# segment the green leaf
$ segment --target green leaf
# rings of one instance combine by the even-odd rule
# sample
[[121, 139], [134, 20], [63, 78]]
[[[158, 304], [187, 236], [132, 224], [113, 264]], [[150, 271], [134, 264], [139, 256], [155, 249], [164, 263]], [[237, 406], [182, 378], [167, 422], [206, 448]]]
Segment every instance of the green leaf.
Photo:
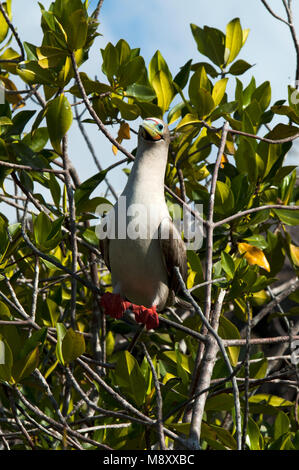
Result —
[[162, 109], [163, 114], [168, 109], [174, 95], [174, 88], [172, 82], [172, 77], [166, 62], [160, 52], [161, 51], [157, 51], [151, 60], [149, 66], [149, 80], [151, 85], [155, 91], [157, 96], [157, 102], [158, 106]]
[[64, 361], [64, 365], [74, 361], [74, 360], [85, 352], [85, 342], [83, 334], [81, 332], [75, 331], [71, 328], [66, 331], [62, 340], [61, 349], [62, 356]]
[[198, 113], [198, 116], [202, 119], [203, 119], [209, 115], [213, 110], [215, 108], [215, 104], [213, 99], [210, 93], [206, 90], [202, 88], [199, 89], [195, 91], [197, 92], [193, 93], [192, 94], [191, 102], [195, 106]]
[[140, 368], [138, 363], [134, 357], [127, 351], [123, 351], [119, 356], [116, 367], [115, 372], [115, 378], [116, 382], [135, 402], [137, 406], [141, 406], [144, 402], [146, 391], [146, 384]]
[[288, 407], [293, 405], [294, 404], [290, 401], [285, 399], [285, 398], [274, 395], [268, 394], [264, 394], [260, 393], [250, 397], [249, 400], [250, 403], [265, 403], [273, 407]]
[[64, 23], [65, 30], [67, 37], [67, 42], [68, 46], [72, 51], [80, 49], [84, 47], [87, 39], [88, 28], [88, 24], [84, 9], [80, 8], [72, 11], [66, 23]]
[[69, 129], [72, 123], [73, 115], [70, 104], [64, 94], [62, 94], [49, 102], [47, 106], [46, 118], [49, 135], [53, 148], [59, 153], [61, 153], [61, 141]]
[[140, 115], [140, 111], [139, 107], [135, 104], [128, 103], [118, 98], [115, 97], [111, 99], [112, 104], [119, 110], [123, 119], [128, 120], [135, 120]]
[[234, 206], [234, 198], [233, 193], [230, 188], [227, 184], [221, 181], [217, 181], [215, 195], [215, 211], [220, 214], [226, 214], [230, 212]]
[[49, 186], [50, 191], [54, 202], [57, 208], [58, 210], [59, 208], [59, 207], [61, 196], [61, 188], [55, 176], [51, 173], [50, 175]]
[[38, 347], [43, 344], [47, 336], [47, 328], [43, 326], [40, 330], [34, 331], [30, 337], [26, 339], [21, 351], [20, 352], [19, 358], [22, 359], [26, 357], [28, 355], [37, 347]]
[[106, 336], [106, 353], [107, 357], [110, 357], [112, 354], [114, 350], [115, 343], [115, 339], [113, 334], [112, 331], [109, 331]]
[[289, 106], [281, 105], [275, 105], [271, 107], [271, 111], [276, 114], [288, 116], [291, 120], [297, 124], [299, 124], [299, 115], [296, 111], [296, 110]]
[[[0, 14], [0, 43], [3, 42], [6, 37], [9, 30], [9, 27], [7, 22], [2, 13], [1, 11]], [[6, 1], [8, 2], [2, 2], [3, 7], [6, 12], [7, 13], [10, 20], [11, 20], [12, 17], [11, 12], [11, 0]]]
[[220, 30], [206, 26], [202, 29], [194, 24], [191, 24], [191, 30], [194, 38], [197, 44], [198, 51], [206, 56], [216, 65], [221, 66], [224, 64], [225, 40], [225, 35]]
[[175, 77], [173, 81], [178, 85], [182, 91], [187, 84], [189, 78], [191, 67], [192, 59], [185, 63], [183, 67], [181, 67], [179, 72], [178, 73]]
[[156, 94], [154, 89], [150, 86], [137, 83], [135, 83], [127, 87], [126, 92], [126, 96], [136, 98], [139, 100], [144, 101], [151, 101], [156, 98]]
[[251, 65], [245, 61], [240, 59], [233, 63], [228, 71], [228, 73], [232, 74], [233, 75], [241, 75], [246, 72], [246, 71], [252, 67], [252, 65]]
[[252, 94], [251, 99], [252, 100], [256, 99], [260, 106], [263, 111], [269, 106], [271, 99], [271, 89], [270, 82], [266, 81], [263, 83], [257, 88], [255, 90]]
[[[220, 319], [219, 328], [218, 332], [221, 338], [226, 339], [240, 339], [240, 335], [239, 331], [235, 325], [223, 315], [221, 315]], [[235, 347], [230, 347], [226, 348], [228, 349], [229, 356], [233, 366], [237, 365], [240, 349], [240, 347], [239, 347], [233, 346]]]
[[274, 425], [274, 438], [275, 440], [279, 438], [282, 435], [288, 432], [290, 427], [290, 421], [288, 417], [283, 411], [279, 411], [275, 420]]
[[119, 83], [121, 87], [126, 88], [136, 82], [137, 82], [140, 77], [145, 69], [145, 65], [143, 57], [139, 56], [137, 56], [122, 66], [120, 68]]
[[254, 420], [249, 415], [247, 431], [249, 440], [250, 442], [250, 449], [253, 450], [261, 450], [263, 445], [263, 439], [258, 426]]
[[103, 72], [107, 77], [110, 83], [112, 83], [113, 79], [113, 77], [118, 74], [117, 73], [119, 68], [119, 58], [117, 49], [111, 44], [113, 43], [108, 43], [105, 49], [101, 49], [101, 51], [103, 59], [102, 70]]
[[274, 140], [278, 140], [294, 136], [295, 135], [299, 134], [299, 127], [297, 127], [280, 123], [279, 123], [265, 136], [266, 138]]
[[225, 271], [229, 278], [233, 278], [235, 270], [235, 267], [233, 259], [229, 254], [224, 251], [222, 251], [221, 254], [221, 265], [224, 271]]
[[227, 24], [226, 30], [225, 45], [225, 52], [224, 59], [226, 65], [232, 62], [236, 57], [238, 55], [243, 44], [243, 35], [241, 26], [239, 18], [235, 18]]
[[0, 301], [0, 318], [6, 320], [11, 319], [11, 314], [9, 308], [4, 302]]
[[12, 369], [12, 374], [15, 382], [19, 382], [23, 379], [27, 377], [38, 367], [39, 359], [39, 348], [37, 345], [27, 356], [15, 362]]
[[20, 135], [23, 131], [26, 125], [31, 118], [35, 113], [37, 111], [24, 110], [15, 115], [12, 121], [13, 121], [13, 125], [9, 130], [9, 135]]
[[50, 46], [40, 46], [42, 47], [36, 48], [36, 52], [38, 60], [38, 63], [41, 68], [46, 69], [54, 67], [61, 67], [65, 61], [67, 56], [67, 52], [59, 48]]
[[23, 61], [25, 62], [20, 62], [17, 66], [16, 70], [18, 74], [24, 81], [30, 85], [37, 84], [52, 85], [55, 80], [53, 73], [49, 69], [45, 69], [40, 66], [37, 61]]
[[106, 172], [104, 169], [95, 175], [89, 178], [78, 186], [75, 192], [74, 197], [76, 208], [78, 211], [80, 208], [80, 204], [88, 200], [91, 194], [104, 179], [106, 175]]
[[65, 326], [61, 323], [57, 322], [56, 324], [57, 338], [57, 342], [55, 352], [56, 352], [56, 356], [59, 362], [63, 365], [64, 365], [64, 360], [62, 352], [62, 342], [67, 330], [66, 330]]
[[266, 249], [268, 246], [268, 244], [265, 239], [263, 235], [259, 234], [258, 234], [243, 238], [241, 239], [246, 241], [246, 242], [259, 248], [262, 250]]
[[218, 106], [221, 102], [224, 96], [228, 79], [229, 78], [224, 78], [215, 83], [215, 84], [212, 91], [212, 96], [215, 106]]
[[39, 246], [43, 246], [51, 230], [51, 222], [44, 212], [40, 212], [34, 221], [33, 226], [34, 235], [36, 243]]
[[41, 127], [37, 129], [36, 130], [33, 135], [29, 132], [22, 140], [22, 142], [26, 145], [34, 152], [40, 152], [45, 146], [46, 145], [49, 138], [48, 129], [45, 127]]
[[299, 210], [298, 210], [276, 209], [272, 211], [275, 213], [279, 220], [288, 225], [295, 226], [295, 225], [299, 225]]

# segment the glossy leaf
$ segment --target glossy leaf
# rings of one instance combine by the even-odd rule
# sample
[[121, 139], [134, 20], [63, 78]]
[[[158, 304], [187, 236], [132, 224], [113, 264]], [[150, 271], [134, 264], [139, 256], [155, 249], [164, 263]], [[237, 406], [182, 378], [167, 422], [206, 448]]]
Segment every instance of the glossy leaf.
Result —
[[68, 364], [74, 361], [74, 360], [85, 352], [85, 342], [83, 334], [81, 332], [75, 331], [71, 328], [66, 331], [62, 340], [61, 349], [62, 356], [65, 364]]
[[299, 225], [299, 210], [295, 210], [279, 209], [280, 210], [276, 209], [278, 210], [273, 210], [274, 212], [281, 221], [287, 225]]
[[236, 18], [229, 22], [226, 28], [225, 47], [225, 52], [224, 59], [226, 65], [232, 62], [238, 55], [243, 44], [243, 35], [241, 26], [239, 18]]
[[241, 75], [251, 68], [253, 66], [251, 65], [245, 61], [240, 59], [233, 63], [229, 69], [228, 73], [232, 74], [233, 75]]
[[123, 351], [120, 355], [116, 365], [115, 374], [116, 381], [119, 386], [125, 390], [128, 394], [135, 402], [140, 407], [144, 401], [145, 396], [146, 392], [146, 385], [145, 380], [142, 374], [138, 363], [134, 357], [127, 351]]
[[157, 102], [158, 106], [162, 109], [163, 114], [168, 109], [174, 95], [174, 90], [172, 82], [172, 77], [167, 64], [159, 51], [157, 51], [151, 60], [149, 66], [149, 77], [150, 83], [156, 93], [157, 97]]
[[215, 83], [215, 84], [212, 91], [212, 96], [215, 106], [218, 106], [221, 102], [224, 96], [228, 79], [226, 78], [224, 78]]
[[67, 43], [69, 48], [74, 51], [83, 48], [85, 44], [87, 39], [88, 27], [88, 23], [83, 8], [82, 8], [71, 11], [71, 13], [66, 24], [65, 25], [65, 29], [67, 37]]
[[37, 84], [49, 85], [53, 84], [54, 80], [54, 76], [48, 68], [45, 69], [39, 65], [39, 63], [35, 61], [27, 61], [23, 62], [20, 62], [17, 67], [17, 72], [21, 79], [30, 85]]
[[62, 139], [65, 135], [69, 129], [72, 123], [73, 115], [70, 104], [65, 96], [62, 94], [49, 102], [47, 106], [46, 118], [49, 135], [53, 148], [59, 153], [61, 153], [61, 143]]
[[228, 276], [229, 278], [233, 278], [235, 270], [235, 267], [233, 259], [229, 254], [224, 251], [222, 252], [221, 253], [221, 264], [223, 269]]

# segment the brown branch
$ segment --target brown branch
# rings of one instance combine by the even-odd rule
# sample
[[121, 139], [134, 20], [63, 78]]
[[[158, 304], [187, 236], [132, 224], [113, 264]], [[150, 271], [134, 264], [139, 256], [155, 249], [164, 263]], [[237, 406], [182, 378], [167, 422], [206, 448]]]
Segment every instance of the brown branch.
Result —
[[[223, 126], [221, 140], [212, 177], [207, 220], [207, 226], [206, 243], [207, 247], [206, 252], [206, 259], [205, 282], [207, 283], [205, 293], [204, 316], [209, 322], [211, 314], [212, 279], [213, 257], [213, 238], [214, 228], [213, 223], [215, 194], [219, 168], [221, 163], [221, 159], [225, 148], [228, 128], [228, 124], [226, 121]], [[200, 378], [199, 375], [201, 370], [200, 366], [203, 354], [203, 346], [201, 343], [198, 348], [195, 362], [193, 375], [191, 384], [190, 395], [196, 392]], [[197, 421], [194, 425], [194, 430], [195, 427], [199, 428]], [[203, 333], [205, 334], [207, 330], [204, 326]], [[206, 384], [201, 386], [201, 388], [205, 388]], [[193, 431], [194, 436], [197, 431]], [[213, 373], [212, 372], [209, 368], [209, 373]]]
[[96, 8], [92, 14], [91, 16], [96, 20], [98, 19], [104, 0], [98, 0], [98, 3]]
[[[271, 344], [284, 343], [289, 341], [289, 336], [276, 336], [278, 337], [260, 338], [251, 338], [249, 342], [251, 346], [252, 345], [267, 345]], [[245, 346], [246, 344], [246, 339], [226, 339], [222, 340], [225, 347], [238, 346]], [[291, 337], [295, 340], [298, 340], [299, 338], [298, 334]]]
[[0, 166], [2, 166], [13, 169], [14, 170], [21, 170], [38, 172], [43, 173], [65, 174], [65, 170], [56, 170], [51, 168], [47, 168], [31, 167], [31, 166], [12, 163], [0, 160]]
[[144, 343], [142, 343], [142, 346], [148, 362], [151, 370], [154, 381], [156, 391], [157, 411], [157, 426], [158, 434], [160, 445], [160, 450], [166, 450], [165, 439], [163, 428], [163, 403], [161, 391], [159, 382], [157, 374], [153, 363]]
[[280, 209], [287, 210], [295, 210], [293, 211], [299, 210], [299, 206], [292, 205], [271, 204], [273, 205], [266, 205], [253, 208], [245, 210], [241, 212], [237, 213], [219, 221], [213, 223], [214, 228], [215, 228], [224, 224], [226, 224], [234, 220], [247, 215], [264, 210]]
[[[69, 217], [70, 237], [71, 241], [72, 263], [72, 270], [73, 274], [76, 273], [77, 268], [78, 256], [78, 249], [76, 235], [76, 213], [74, 197], [73, 191], [71, 185], [70, 169], [71, 167], [70, 161], [68, 155], [67, 137], [66, 134], [63, 138], [62, 147], [62, 157], [64, 166], [65, 174], [65, 184], [67, 193], [69, 208]], [[70, 313], [71, 325], [73, 329], [75, 328], [76, 318], [76, 302], [77, 286], [77, 282], [76, 278], [72, 275], [71, 282], [71, 294]]]
[[23, 61], [25, 58], [25, 53], [22, 41], [21, 41], [19, 36], [14, 26], [10, 20], [5, 10], [1, 1], [0, 2], [0, 10], [6, 22], [17, 42], [21, 52], [21, 57], [19, 61]]
[[289, 24], [286, 20], [275, 13], [268, 4], [266, 0], [261, 0], [261, 1], [270, 14], [275, 18], [282, 22], [288, 26], [289, 26]]

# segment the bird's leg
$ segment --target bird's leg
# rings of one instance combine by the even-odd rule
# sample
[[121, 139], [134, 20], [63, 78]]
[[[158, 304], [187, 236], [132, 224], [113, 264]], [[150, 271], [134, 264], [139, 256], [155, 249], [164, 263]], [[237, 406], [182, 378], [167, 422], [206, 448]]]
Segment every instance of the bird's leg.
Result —
[[117, 319], [122, 318], [126, 310], [130, 307], [131, 303], [124, 300], [119, 294], [115, 294], [108, 292], [106, 292], [101, 298], [101, 299], [100, 303], [104, 310], [105, 314]]
[[103, 307], [105, 314], [117, 319], [122, 318], [126, 310], [130, 309], [134, 313], [136, 322], [141, 323], [146, 325], [147, 330], [157, 328], [159, 325], [159, 320], [158, 315], [156, 310], [156, 306], [152, 306], [151, 308], [147, 308], [143, 306], [133, 304], [129, 301], [125, 301], [119, 294], [114, 294], [107, 291], [101, 298], [101, 306]]
[[146, 325], [147, 330], [157, 328], [159, 325], [159, 320], [158, 315], [156, 310], [156, 306], [152, 306], [151, 308], [147, 308], [143, 306], [132, 304], [130, 308], [135, 315], [135, 319], [137, 323], [141, 323]]

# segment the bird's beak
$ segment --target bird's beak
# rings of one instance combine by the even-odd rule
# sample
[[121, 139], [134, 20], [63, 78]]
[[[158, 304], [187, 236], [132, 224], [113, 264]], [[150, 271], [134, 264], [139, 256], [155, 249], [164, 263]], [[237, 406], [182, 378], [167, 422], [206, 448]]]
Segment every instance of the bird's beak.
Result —
[[160, 132], [157, 128], [157, 124], [156, 122], [149, 119], [147, 119], [143, 121], [141, 125], [141, 129], [142, 137], [146, 139], [146, 140], [150, 140], [157, 141], [162, 139], [163, 137], [163, 130], [161, 131]]

